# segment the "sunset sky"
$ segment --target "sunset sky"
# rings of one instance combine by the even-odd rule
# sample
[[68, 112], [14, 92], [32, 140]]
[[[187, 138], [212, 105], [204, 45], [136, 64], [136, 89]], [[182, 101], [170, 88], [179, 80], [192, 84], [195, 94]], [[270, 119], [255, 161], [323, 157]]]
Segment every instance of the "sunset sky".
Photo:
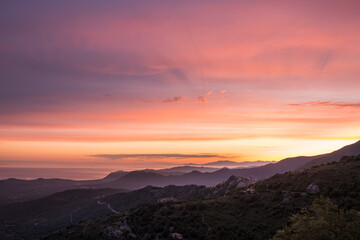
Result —
[[222, 160], [242, 161], [277, 160], [291, 156], [319, 154], [335, 150], [360, 139], [360, 1], [305, 0], [301, 1], [284, 0], [272, 1], [245, 0], [231, 1], [133, 1], [92, 1], [87, 0], [65, 1], [9, 1], [0, 1], [0, 167], [72, 167], [122, 169], [157, 168], [189, 163], [201, 163]]

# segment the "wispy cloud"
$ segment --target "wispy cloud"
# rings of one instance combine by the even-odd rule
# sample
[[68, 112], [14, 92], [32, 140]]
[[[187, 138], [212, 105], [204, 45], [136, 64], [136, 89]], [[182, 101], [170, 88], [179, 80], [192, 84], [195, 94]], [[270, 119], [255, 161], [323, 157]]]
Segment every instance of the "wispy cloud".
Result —
[[168, 98], [162, 101], [165, 103], [171, 103], [184, 101], [184, 98], [179, 96], [179, 97]]
[[227, 95], [227, 91], [226, 90], [222, 90], [218, 92], [217, 92], [213, 90], [210, 91], [205, 94], [206, 95], [201, 96], [200, 95], [197, 99], [198, 102], [203, 103], [207, 103], [210, 98], [222, 98]]
[[212, 90], [208, 92], [203, 96], [198, 97], [198, 102], [205, 103], [209, 102], [208, 101], [208, 98], [215, 92]]
[[104, 158], [110, 160], [131, 159], [129, 158], [136, 159], [140, 158], [144, 159], [173, 158], [180, 159], [184, 159], [205, 158], [232, 158], [232, 156], [228, 156], [216, 154], [209, 154], [205, 153], [207, 154], [103, 154], [89, 155], [92, 157], [100, 158]]
[[202, 96], [198, 97], [198, 102], [202, 103], [206, 103], [207, 102], [207, 98], [205, 96]]
[[344, 108], [360, 108], [360, 102], [340, 102], [322, 101], [311, 101], [309, 102], [295, 103], [287, 104], [288, 106], [297, 107], [327, 107]]

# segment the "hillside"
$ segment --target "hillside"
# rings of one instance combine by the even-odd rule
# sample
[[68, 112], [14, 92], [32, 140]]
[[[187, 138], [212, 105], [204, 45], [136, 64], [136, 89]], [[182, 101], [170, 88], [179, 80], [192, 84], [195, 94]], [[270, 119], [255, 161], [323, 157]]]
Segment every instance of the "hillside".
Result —
[[79, 221], [105, 215], [109, 213], [108, 209], [98, 204], [97, 205], [97, 200], [108, 195], [118, 193], [120, 190], [112, 189], [73, 189], [58, 193], [42, 198], [30, 201], [0, 206], [0, 236], [6, 237], [6, 239], [27, 239], [30, 237], [39, 236], [65, 227], [73, 223], [77, 223]]
[[348, 145], [340, 149], [330, 153], [319, 156], [301, 166], [299, 169], [305, 169], [313, 167], [318, 165], [325, 164], [335, 161], [339, 161], [339, 159], [343, 156], [355, 156], [359, 154], [360, 154], [360, 141], [357, 142], [353, 144], [349, 145]]
[[[87, 181], [78, 181], [58, 179], [39, 179], [27, 181], [25, 180], [11, 179], [0, 181], [0, 205], [9, 203], [25, 201], [47, 196], [54, 193], [70, 189], [105, 188], [111, 188], [133, 190], [140, 189], [150, 185], [158, 187], [164, 187], [168, 185], [175, 185], [179, 186], [190, 185], [204, 185], [208, 187], [212, 187], [224, 181], [233, 175], [260, 180], [279, 174], [298, 169], [305, 169], [315, 165], [336, 161], [340, 160], [341, 156], [348, 155], [356, 155], [360, 154], [360, 140], [359, 142], [349, 145], [331, 153], [313, 156], [304, 156], [288, 158], [275, 163], [268, 164], [258, 167], [251, 168], [233, 169], [223, 168], [215, 171], [209, 168], [195, 167], [187, 167], [173, 168], [158, 170], [145, 170], [128, 172], [122, 171], [114, 172], [102, 179]], [[179, 172], [184, 171], [184, 173]]]
[[52, 194], [56, 192], [62, 191], [70, 189], [79, 188], [76, 181], [60, 179], [41, 179], [41, 178], [34, 180], [22, 180], [10, 178], [10, 179], [0, 181], [0, 204], [5, 204], [15, 202], [24, 201], [41, 197]]
[[69, 229], [52, 235], [48, 239], [110, 239], [115, 236], [120, 239], [133, 239], [131, 235], [139, 239], [171, 239], [171, 236], [181, 236], [185, 239], [269, 239], [287, 223], [291, 214], [299, 212], [302, 208], [307, 207], [320, 195], [329, 196], [331, 200], [342, 208], [360, 210], [360, 156], [356, 157], [347, 157], [338, 162], [316, 167], [303, 171], [290, 172], [283, 174], [278, 174], [268, 179], [253, 184], [251, 188], [244, 188], [236, 189], [223, 196], [210, 196], [200, 199], [184, 201], [172, 201], [163, 203], [149, 204], [121, 213], [84, 222]]
[[75, 223], [96, 217], [103, 216], [139, 206], [143, 204], [169, 201], [176, 200], [197, 199], [215, 195], [221, 195], [231, 190], [251, 183], [248, 179], [233, 177], [213, 188], [207, 188], [203, 186], [190, 185], [184, 186], [176, 186], [172, 185], [162, 188], [149, 186], [145, 188], [129, 192], [120, 192], [116, 189], [75, 189], [57, 193], [46, 197], [31, 201], [0, 206], [0, 236], [6, 236], [6, 239], [38, 238], [53, 231], [58, 230]]
[[103, 183], [98, 186], [105, 187], [115, 186], [127, 189], [137, 189], [149, 185], [163, 187], [170, 184], [177, 185], [186, 185], [190, 184], [203, 185], [210, 187], [214, 186], [227, 179], [232, 175], [255, 179], [264, 179], [272, 176], [276, 174], [280, 174], [298, 169], [303, 169], [308, 164], [310, 168], [314, 163], [318, 162], [323, 163], [319, 159], [327, 160], [324, 163], [335, 161], [339, 161], [342, 156], [346, 155], [346, 153], [351, 153], [351, 155], [356, 155], [360, 154], [360, 140], [359, 142], [349, 145], [331, 153], [313, 156], [303, 156], [287, 158], [275, 163], [268, 164], [258, 167], [251, 168], [233, 169], [223, 168], [217, 171], [209, 172], [192, 171], [192, 172], [179, 175], [171, 175], [165, 176], [156, 172], [137, 171], [131, 172], [116, 179], [111, 182]]

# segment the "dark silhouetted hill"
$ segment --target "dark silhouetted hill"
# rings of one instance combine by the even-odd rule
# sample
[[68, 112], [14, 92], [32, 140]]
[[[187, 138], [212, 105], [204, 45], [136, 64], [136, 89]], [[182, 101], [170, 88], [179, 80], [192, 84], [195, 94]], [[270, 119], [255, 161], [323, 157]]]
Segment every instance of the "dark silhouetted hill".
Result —
[[[309, 208], [315, 200], [322, 195], [330, 198], [332, 202], [344, 210], [360, 211], [360, 156], [355, 157], [345, 157], [340, 161], [302, 171], [296, 171], [279, 174], [251, 185], [229, 191], [224, 195], [209, 196], [198, 199], [171, 201], [167, 201], [154, 204], [146, 204], [128, 211], [83, 222], [77, 225], [50, 236], [46, 239], [56, 240], [65, 239], [109, 239], [115, 236], [120, 239], [133, 239], [134, 235], [138, 239], [170, 239], [174, 236], [180, 236], [184, 239], [271, 239], [279, 229], [283, 228], [289, 221], [290, 216], [301, 211], [301, 209]], [[351, 236], [351, 232], [342, 235]]]
[[[182, 167], [175, 169], [176, 174], [170, 174], [174, 169], [152, 170], [148, 170], [128, 172], [120, 171], [112, 173], [103, 179], [87, 181], [78, 181], [58, 179], [40, 179], [27, 181], [25, 180], [9, 179], [0, 181], [0, 204], [24, 201], [46, 196], [61, 191], [69, 189], [88, 188], [110, 188], [134, 190], [142, 188], [150, 185], [158, 187], [163, 187], [169, 185], [175, 185], [179, 186], [195, 184], [196, 185], [204, 185], [208, 187], [214, 186], [224, 181], [233, 175], [257, 180], [264, 179], [279, 174], [298, 169], [305, 169], [317, 165], [339, 160], [344, 155], [355, 155], [360, 154], [360, 142], [352, 144], [331, 153], [313, 156], [304, 156], [289, 158], [277, 162], [264, 165], [259, 167], [235, 169], [224, 168], [214, 171], [207, 172], [199, 171], [202, 168]], [[185, 173], [179, 174], [179, 169], [182, 169]]]
[[335, 151], [328, 154], [321, 155], [309, 162], [304, 164], [303, 166], [299, 167], [299, 169], [305, 169], [310, 168], [317, 165], [326, 164], [334, 161], [338, 161], [340, 160], [342, 156], [351, 156], [360, 154], [360, 141], [357, 142], [346, 146], [340, 149]]

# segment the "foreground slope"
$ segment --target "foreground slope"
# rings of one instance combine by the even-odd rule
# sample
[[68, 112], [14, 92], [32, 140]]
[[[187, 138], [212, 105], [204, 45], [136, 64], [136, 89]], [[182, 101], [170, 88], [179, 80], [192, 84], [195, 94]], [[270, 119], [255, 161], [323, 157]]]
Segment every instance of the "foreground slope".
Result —
[[163, 203], [149, 204], [121, 213], [84, 222], [69, 229], [53, 235], [46, 239], [111, 239], [115, 237], [121, 239], [169, 239], [181, 236], [185, 239], [269, 239], [273, 237], [277, 230], [282, 228], [288, 221], [291, 215], [310, 205], [320, 194], [330, 197], [332, 201], [344, 209], [351, 209], [360, 210], [360, 156], [344, 158], [339, 162], [316, 167], [303, 171], [290, 172], [272, 177], [254, 184], [251, 189], [245, 188], [231, 191], [225, 196], [208, 197], [196, 200], [180, 201], [172, 201]]
[[104, 207], [97, 204], [97, 201], [105, 196], [117, 193], [120, 191], [116, 189], [73, 189], [58, 193], [42, 198], [25, 202], [9, 204], [8, 205], [0, 206], [0, 235], [5, 239], [33, 239], [38, 236], [63, 228], [73, 223], [77, 223], [79, 221], [108, 214], [109, 210]]
[[205, 197], [209, 195], [222, 195], [229, 191], [238, 187], [247, 185], [251, 183], [248, 179], [233, 177], [214, 188], [207, 188], [203, 186], [190, 185], [184, 186], [176, 186], [172, 185], [162, 188], [149, 186], [145, 188], [129, 192], [120, 192], [116, 189], [75, 189], [57, 193], [40, 199], [24, 202], [0, 206], [0, 236], [6, 237], [6, 239], [37, 239], [54, 231], [79, 222], [80, 221], [113, 213], [136, 207], [143, 204], [161, 202], [165, 202], [171, 200], [176, 200], [197, 199]]

